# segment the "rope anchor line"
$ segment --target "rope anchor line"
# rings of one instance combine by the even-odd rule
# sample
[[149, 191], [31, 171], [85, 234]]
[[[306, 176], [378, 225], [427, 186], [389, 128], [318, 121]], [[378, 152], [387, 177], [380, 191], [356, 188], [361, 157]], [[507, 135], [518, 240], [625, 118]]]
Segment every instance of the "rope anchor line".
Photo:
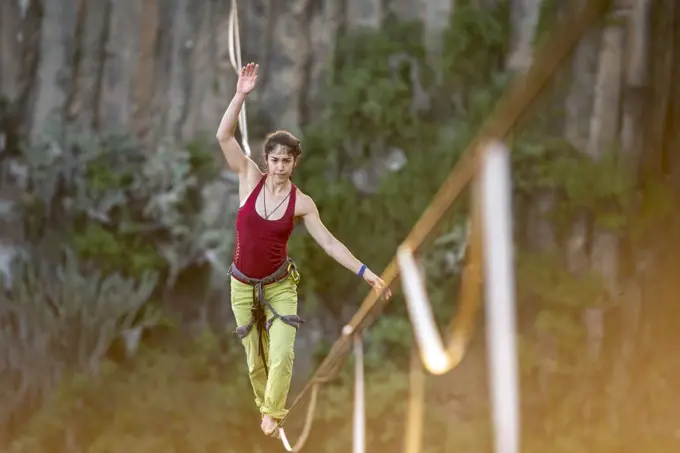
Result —
[[[239, 24], [238, 15], [237, 0], [232, 0], [230, 13], [228, 23], [228, 47], [230, 62], [233, 69], [238, 77], [243, 66], [242, 61]], [[249, 145], [248, 133], [246, 115], [246, 102], [244, 102], [239, 113], [239, 128], [241, 135], [242, 148], [247, 156], [251, 156], [251, 151]]]
[[421, 273], [416, 262], [412, 248], [406, 243], [398, 247], [397, 258], [404, 295], [411, 324], [423, 364], [429, 373], [435, 375], [446, 374], [459, 365], [465, 353], [471, 334], [474, 318], [478, 308], [480, 299], [481, 274], [479, 265], [481, 250], [479, 229], [480, 223], [479, 208], [480, 202], [476, 183], [472, 195], [472, 221], [468, 223], [468, 236], [467, 263], [463, 269], [461, 292], [459, 296], [460, 308], [458, 315], [452, 322], [449, 329], [449, 339], [445, 347], [436, 325]]

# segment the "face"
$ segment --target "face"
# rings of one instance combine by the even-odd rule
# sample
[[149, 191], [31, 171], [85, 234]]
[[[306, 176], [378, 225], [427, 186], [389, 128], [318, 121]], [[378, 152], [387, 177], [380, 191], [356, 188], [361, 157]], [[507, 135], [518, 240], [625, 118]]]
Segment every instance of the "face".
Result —
[[267, 157], [268, 174], [282, 181], [289, 179], [296, 164], [295, 159], [292, 155], [288, 153], [286, 149], [280, 146], [278, 146], [271, 151]]

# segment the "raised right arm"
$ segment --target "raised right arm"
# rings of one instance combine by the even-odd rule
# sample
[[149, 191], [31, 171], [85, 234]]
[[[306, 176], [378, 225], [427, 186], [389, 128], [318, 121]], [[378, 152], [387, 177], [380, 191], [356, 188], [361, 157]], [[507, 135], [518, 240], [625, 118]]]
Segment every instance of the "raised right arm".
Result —
[[[247, 96], [255, 87], [257, 79], [258, 65], [251, 63], [241, 69], [234, 96], [224, 114], [217, 131], [216, 136], [229, 167], [233, 171], [238, 175], [242, 183], [246, 183], [246, 186], [250, 186], [253, 181], [257, 181], [261, 176], [261, 172], [255, 163], [247, 156], [243, 152], [235, 137], [235, 133], [238, 121], [239, 114]], [[244, 190], [248, 187], [242, 187]]]
[[243, 152], [235, 137], [235, 133], [239, 115], [239, 113], [248, 94], [242, 93], [237, 91], [232, 99], [225, 112], [219, 126], [216, 136], [228, 165], [230, 169], [240, 176], [244, 175], [250, 160]]

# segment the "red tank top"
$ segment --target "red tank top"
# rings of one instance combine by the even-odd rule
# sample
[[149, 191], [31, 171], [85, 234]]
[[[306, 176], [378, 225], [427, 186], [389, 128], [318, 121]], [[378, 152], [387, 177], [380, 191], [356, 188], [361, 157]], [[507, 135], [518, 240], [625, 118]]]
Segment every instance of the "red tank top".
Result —
[[269, 220], [264, 218], [257, 213], [255, 205], [266, 179], [266, 174], [261, 179], [244, 204], [237, 212], [234, 263], [237, 269], [250, 278], [263, 278], [271, 274], [278, 269], [287, 257], [287, 244], [294, 227], [294, 217], [296, 197], [296, 186], [291, 183], [291, 192], [284, 215], [278, 220]]

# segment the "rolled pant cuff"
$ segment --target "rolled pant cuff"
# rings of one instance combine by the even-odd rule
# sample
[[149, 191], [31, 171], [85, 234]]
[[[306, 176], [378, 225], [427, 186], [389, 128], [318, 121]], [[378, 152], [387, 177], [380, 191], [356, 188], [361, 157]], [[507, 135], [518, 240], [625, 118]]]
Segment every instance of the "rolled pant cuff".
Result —
[[277, 421], [282, 419], [288, 414], [288, 410], [282, 409], [284, 410], [272, 410], [264, 407], [260, 409], [260, 411], [263, 416], [268, 415], [273, 418], [277, 420]]

